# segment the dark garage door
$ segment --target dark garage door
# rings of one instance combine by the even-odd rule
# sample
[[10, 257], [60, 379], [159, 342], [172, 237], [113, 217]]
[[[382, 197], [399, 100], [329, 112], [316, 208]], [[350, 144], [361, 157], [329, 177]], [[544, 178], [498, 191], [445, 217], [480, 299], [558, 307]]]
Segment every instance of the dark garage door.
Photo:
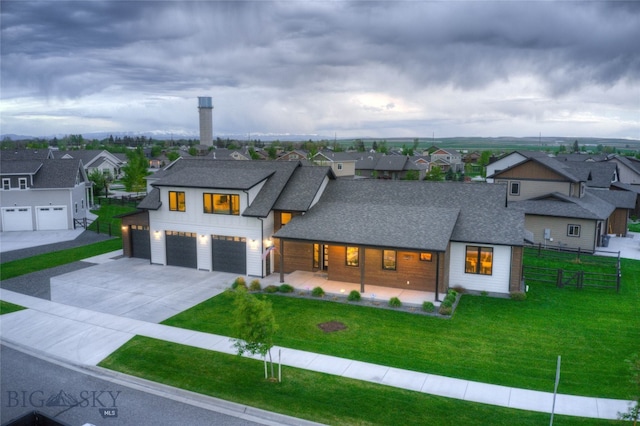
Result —
[[166, 231], [166, 245], [167, 265], [193, 268], [197, 268], [197, 256], [196, 235], [195, 233], [172, 231]]
[[131, 244], [132, 252], [132, 257], [147, 259], [151, 259], [150, 252], [150, 240], [149, 227], [141, 225], [130, 225]]
[[213, 271], [218, 271], [246, 275], [246, 239], [241, 237], [218, 236], [214, 235], [212, 238]]

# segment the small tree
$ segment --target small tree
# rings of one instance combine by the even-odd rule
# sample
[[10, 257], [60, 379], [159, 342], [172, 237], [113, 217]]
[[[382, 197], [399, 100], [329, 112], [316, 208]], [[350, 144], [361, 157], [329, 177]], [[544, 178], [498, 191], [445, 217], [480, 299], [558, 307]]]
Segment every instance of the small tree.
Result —
[[91, 173], [89, 174], [88, 178], [92, 183], [92, 187], [93, 195], [97, 197], [101, 195], [105, 191], [105, 196], [109, 194], [106, 193], [108, 183], [106, 180], [105, 175], [98, 169], [93, 169]]
[[235, 291], [235, 326], [237, 334], [239, 338], [235, 340], [234, 346], [238, 351], [238, 355], [242, 355], [246, 352], [253, 355], [260, 354], [265, 360], [268, 353], [271, 369], [271, 377], [275, 379], [273, 362], [271, 354], [271, 349], [273, 346], [273, 337], [278, 328], [272, 310], [272, 304], [264, 298], [260, 299], [247, 292], [246, 288], [238, 287]]
[[433, 181], [441, 181], [443, 176], [443, 173], [441, 168], [437, 166], [433, 166], [430, 170], [425, 176], [424, 180]]
[[632, 395], [632, 401], [629, 410], [624, 413], [618, 413], [619, 419], [633, 421], [633, 425], [636, 426], [638, 421], [640, 418], [640, 357], [638, 354], [634, 354], [630, 359], [625, 360], [629, 367], [629, 374], [630, 372], [629, 380], [634, 390], [634, 395]]
[[149, 163], [141, 148], [137, 148], [136, 150], [132, 150], [127, 152], [128, 163], [122, 168], [124, 176], [122, 180], [125, 186], [126, 191], [133, 192], [143, 192], [146, 187], [145, 179], [150, 173], [148, 170]]

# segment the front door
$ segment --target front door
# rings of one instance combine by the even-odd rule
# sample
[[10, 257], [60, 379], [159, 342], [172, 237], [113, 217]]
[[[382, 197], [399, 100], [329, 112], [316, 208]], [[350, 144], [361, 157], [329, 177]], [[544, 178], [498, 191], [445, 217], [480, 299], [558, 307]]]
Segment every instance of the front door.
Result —
[[325, 271], [328, 270], [329, 252], [329, 246], [321, 244], [313, 244], [313, 268]]

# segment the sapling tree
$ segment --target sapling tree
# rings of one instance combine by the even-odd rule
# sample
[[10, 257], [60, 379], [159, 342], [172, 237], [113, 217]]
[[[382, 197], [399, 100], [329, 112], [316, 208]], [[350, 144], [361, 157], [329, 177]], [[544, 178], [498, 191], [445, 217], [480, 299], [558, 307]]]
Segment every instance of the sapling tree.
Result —
[[238, 351], [238, 355], [243, 355], [245, 352], [253, 355], [260, 354], [265, 360], [268, 353], [271, 370], [271, 377], [275, 378], [273, 362], [271, 354], [271, 349], [273, 346], [273, 337], [278, 328], [272, 309], [271, 303], [263, 297], [260, 299], [253, 295], [248, 293], [245, 287], [238, 287], [235, 291], [235, 301], [234, 299], [235, 310], [234, 314], [236, 331], [239, 338], [235, 340], [234, 346]]

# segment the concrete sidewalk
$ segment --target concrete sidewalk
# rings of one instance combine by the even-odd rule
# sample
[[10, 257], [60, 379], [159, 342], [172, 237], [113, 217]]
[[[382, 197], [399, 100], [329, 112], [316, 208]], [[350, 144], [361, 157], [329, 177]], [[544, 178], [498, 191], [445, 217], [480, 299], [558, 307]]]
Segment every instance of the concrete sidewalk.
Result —
[[[134, 336], [139, 335], [229, 354], [236, 354], [233, 343], [228, 337], [183, 329], [57, 303], [1, 289], [0, 299], [23, 306], [29, 309], [1, 316], [0, 338], [13, 344], [42, 352], [77, 365], [94, 366]], [[281, 351], [283, 365], [435, 395], [468, 401], [539, 412], [551, 412], [553, 395], [549, 393], [481, 383], [417, 372], [286, 348], [274, 347], [274, 353]], [[627, 412], [630, 401], [567, 395], [557, 395], [555, 414], [616, 420], [618, 412]]]

